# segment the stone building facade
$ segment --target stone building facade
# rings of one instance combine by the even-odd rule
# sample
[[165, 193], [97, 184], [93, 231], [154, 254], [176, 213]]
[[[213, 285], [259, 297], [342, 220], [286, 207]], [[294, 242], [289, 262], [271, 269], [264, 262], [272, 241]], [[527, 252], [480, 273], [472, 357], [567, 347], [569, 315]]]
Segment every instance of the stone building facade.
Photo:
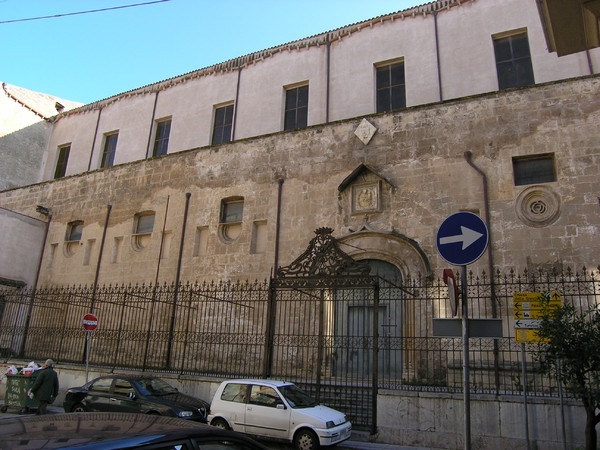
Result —
[[[301, 253], [318, 227], [330, 227], [353, 258], [385, 261], [390, 272], [404, 278], [432, 275], [448, 265], [436, 253], [435, 232], [446, 216], [464, 210], [475, 212], [490, 222], [491, 251], [476, 264], [482, 270], [588, 264], [597, 253], [598, 215], [598, 79], [593, 69], [600, 66], [598, 48], [560, 58], [547, 51], [535, 0], [475, 0], [462, 2], [440, 1], [398, 12], [249, 55], [124, 93], [59, 115], [53, 121], [39, 184], [0, 192], [0, 205], [11, 218], [3, 219], [5, 251], [0, 258], [0, 277], [38, 285], [158, 282], [184, 280], [265, 278]], [[46, 222], [48, 227], [22, 227], [16, 216]], [[506, 80], [525, 67], [528, 76]], [[41, 260], [25, 248], [43, 249]]]
[[[265, 279], [303, 254], [316, 230], [331, 229], [341, 251], [401, 282], [438, 276], [450, 265], [437, 253], [437, 229], [450, 214], [466, 210], [482, 217], [488, 225], [490, 241], [485, 255], [468, 267], [477, 273], [595, 267], [599, 251], [600, 143], [600, 51], [596, 49], [559, 58], [547, 51], [535, 0], [449, 0], [434, 2], [249, 55], [125, 93], [58, 115], [52, 124], [38, 183], [0, 192], [0, 279], [35, 286], [87, 285], [93, 293], [64, 303], [76, 309], [81, 301], [95, 300], [96, 286]], [[379, 402], [379, 430], [384, 442], [438, 447], [436, 439], [452, 439], [460, 446], [458, 428], [446, 412], [458, 409], [448, 394], [416, 394], [418, 401], [403, 391], [379, 392], [370, 392]], [[390, 335], [401, 347], [386, 350], [394, 382], [427, 381], [417, 370], [433, 362], [437, 374], [452, 376], [459, 350], [444, 355], [418, 347], [412, 338], [431, 337], [431, 318], [449, 315], [444, 290], [438, 311], [417, 296], [414, 302], [401, 302], [391, 315], [398, 334]], [[524, 440], [505, 424], [517, 416], [512, 400], [482, 399], [476, 416], [481, 448], [517, 447]], [[257, 314], [250, 320], [232, 309], [214, 314], [215, 321], [197, 311], [197, 322], [176, 319], [189, 310], [163, 304], [173, 315], [158, 315], [148, 330], [164, 334], [167, 327], [191, 326], [181, 336], [195, 335], [198, 350], [206, 337], [200, 323], [215, 325], [261, 322], [268, 314]], [[348, 341], [370, 341], [370, 333], [384, 335], [370, 304], [361, 298], [325, 325], [335, 338], [355, 307], [357, 319]], [[281, 329], [303, 342], [317, 324], [308, 316], [310, 292], [291, 295], [293, 304], [307, 306], [289, 313], [290, 327]], [[105, 307], [103, 327], [120, 338], [122, 329], [138, 331], [124, 304], [119, 311]], [[506, 378], [518, 372], [505, 348], [491, 358], [484, 350], [473, 353], [486, 367], [502, 363]], [[371, 348], [356, 346], [345, 349], [360, 355], [361, 383], [371, 377]], [[316, 358], [303, 358], [287, 340], [281, 345], [292, 354], [282, 367], [308, 367]], [[506, 346], [513, 343], [511, 307], [501, 309]], [[540, 419], [547, 448], [559, 448], [557, 436], [545, 437], [553, 422]], [[557, 407], [543, 398], [540, 410], [558, 418]], [[204, 350], [186, 352], [187, 358], [217, 360]], [[489, 291], [478, 313], [487, 317]], [[404, 297], [391, 292], [385, 307]], [[598, 303], [595, 287], [585, 300]], [[236, 348], [238, 355], [250, 356], [247, 346]], [[42, 328], [38, 342], [51, 342]], [[225, 360], [229, 357], [218, 347], [211, 348]], [[288, 332], [306, 326], [307, 335]], [[271, 342], [260, 327], [259, 337]]]
[[[201, 148], [3, 192], [0, 196], [3, 208], [35, 215], [36, 205], [45, 205], [52, 213], [40, 276], [40, 284], [74, 284], [173, 281], [180, 266], [182, 280], [265, 278], [276, 265], [286, 265], [302, 252], [318, 227], [328, 226], [343, 244], [342, 249], [357, 259], [378, 259], [394, 265], [403, 277], [427, 276], [448, 266], [436, 252], [435, 232], [446, 216], [464, 209], [484, 216], [489, 210], [491, 243], [490, 252], [475, 265], [488, 270], [487, 260], [492, 254], [494, 267], [499, 269], [569, 265], [580, 266], [595, 260], [598, 250], [598, 196], [600, 80], [594, 76], [540, 85], [524, 90], [495, 93], [309, 127], [301, 130], [245, 139], [221, 146]], [[555, 181], [515, 186], [514, 171], [518, 158], [551, 154]], [[136, 233], [135, 229], [143, 213], [154, 214], [153, 227]], [[355, 133], [367, 124], [377, 130], [367, 145]], [[238, 214], [235, 221], [226, 221], [222, 212], [233, 204]], [[69, 229], [83, 221], [81, 237], [68, 239]], [[483, 173], [488, 181], [485, 195]]]

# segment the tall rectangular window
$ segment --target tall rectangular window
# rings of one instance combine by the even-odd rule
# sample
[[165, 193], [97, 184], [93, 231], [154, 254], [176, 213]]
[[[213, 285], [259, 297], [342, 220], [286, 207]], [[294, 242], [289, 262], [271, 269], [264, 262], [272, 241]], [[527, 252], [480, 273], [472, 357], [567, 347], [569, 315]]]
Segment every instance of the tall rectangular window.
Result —
[[65, 176], [67, 167], [70, 150], [70, 145], [66, 145], [68, 146], [59, 147], [58, 152], [58, 157], [54, 175], [54, 179], [61, 178]]
[[377, 112], [386, 112], [406, 108], [405, 80], [404, 61], [376, 67]]
[[292, 130], [307, 127], [308, 103], [308, 85], [298, 87], [287, 89], [286, 92], [285, 111], [284, 118], [284, 130]]
[[221, 107], [215, 109], [215, 117], [212, 141], [213, 145], [230, 142], [232, 136], [233, 114], [234, 104]]
[[497, 70], [498, 81], [500, 90], [529, 86], [535, 84], [527, 33], [521, 33], [505, 37], [494, 38], [494, 47]]
[[513, 166], [515, 186], [552, 182], [556, 181], [556, 176], [554, 164], [554, 154], [539, 154], [529, 156], [513, 157]]
[[153, 157], [160, 156], [167, 154], [167, 151], [170, 133], [171, 125], [171, 119], [167, 120], [163, 120], [157, 122], [155, 139], [153, 151]]
[[102, 158], [101, 164], [101, 168], [113, 167], [118, 137], [118, 133], [114, 133], [105, 136], [105, 140]]

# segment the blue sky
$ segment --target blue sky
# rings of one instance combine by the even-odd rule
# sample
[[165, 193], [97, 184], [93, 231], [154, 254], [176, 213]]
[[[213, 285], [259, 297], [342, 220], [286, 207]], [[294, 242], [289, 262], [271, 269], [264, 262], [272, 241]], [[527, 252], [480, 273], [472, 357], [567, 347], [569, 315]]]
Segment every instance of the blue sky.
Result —
[[[165, 0], [157, 3], [84, 14], [66, 15], [72, 13], [147, 3], [154, 0], [0, 0], [0, 41], [3, 45], [0, 66], [0, 81], [71, 100], [88, 103], [148, 84], [179, 75], [233, 58], [381, 15], [405, 9], [426, 2], [417, 0]], [[21, 21], [14, 20], [57, 15], [64, 15], [55, 18]]]

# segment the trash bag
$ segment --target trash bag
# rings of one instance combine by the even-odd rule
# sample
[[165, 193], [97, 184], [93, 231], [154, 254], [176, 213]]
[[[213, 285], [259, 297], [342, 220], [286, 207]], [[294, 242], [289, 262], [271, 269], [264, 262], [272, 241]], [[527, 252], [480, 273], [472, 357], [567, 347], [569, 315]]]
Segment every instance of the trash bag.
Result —
[[31, 361], [27, 366], [22, 369], [21, 373], [25, 375], [30, 375], [35, 371], [40, 369], [40, 365], [39, 367], [34, 361]]

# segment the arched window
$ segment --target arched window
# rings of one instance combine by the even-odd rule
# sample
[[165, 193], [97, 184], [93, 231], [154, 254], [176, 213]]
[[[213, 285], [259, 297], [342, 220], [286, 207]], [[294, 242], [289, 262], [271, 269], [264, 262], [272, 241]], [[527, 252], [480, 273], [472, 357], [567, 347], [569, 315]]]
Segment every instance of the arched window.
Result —
[[154, 224], [155, 215], [155, 211], [146, 211], [135, 215], [134, 224], [134, 234], [147, 234], [152, 233]]
[[220, 224], [238, 223], [243, 221], [243, 213], [244, 201], [243, 197], [233, 197], [222, 200], [221, 205]]
[[133, 250], [140, 251], [147, 247], [150, 242], [154, 225], [155, 215], [155, 211], [146, 211], [135, 214], [134, 219], [132, 241]]
[[227, 244], [232, 242], [241, 234], [243, 217], [244, 201], [244, 197], [231, 197], [222, 200], [219, 221], [219, 236], [222, 242]]
[[77, 221], [73, 221], [68, 223], [65, 237], [65, 241], [80, 241], [82, 237], [84, 222], [79, 220]]

